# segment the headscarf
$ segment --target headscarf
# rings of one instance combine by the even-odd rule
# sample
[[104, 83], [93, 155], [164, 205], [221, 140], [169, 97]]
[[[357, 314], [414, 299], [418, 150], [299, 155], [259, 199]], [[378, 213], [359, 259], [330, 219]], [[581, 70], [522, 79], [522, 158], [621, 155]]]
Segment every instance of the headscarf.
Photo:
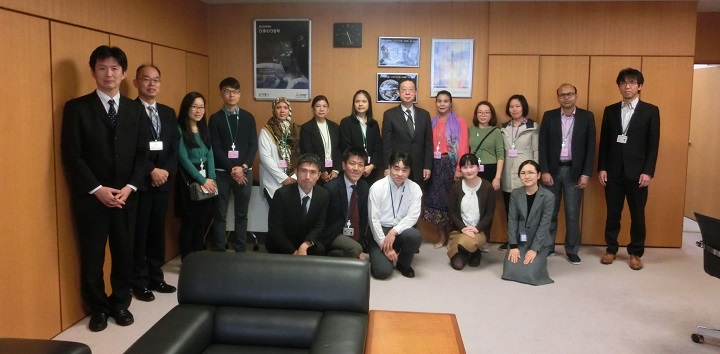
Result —
[[[300, 155], [300, 148], [299, 144], [300, 132], [300, 127], [290, 121], [292, 112], [290, 102], [284, 97], [278, 97], [272, 102], [273, 116], [269, 119], [265, 128], [271, 136], [277, 148], [280, 159], [284, 159], [287, 164], [285, 171], [289, 177], [294, 171], [296, 162]], [[289, 109], [288, 117], [284, 122], [277, 118], [274, 114], [276, 106], [281, 102], [287, 104]]]
[[[456, 166], [458, 162], [458, 148], [460, 136], [460, 124], [457, 117], [453, 111], [449, 111], [445, 128], [445, 132], [447, 143], [448, 155], [452, 166]], [[440, 114], [432, 119], [432, 127], [434, 128], [439, 120], [440, 118]]]

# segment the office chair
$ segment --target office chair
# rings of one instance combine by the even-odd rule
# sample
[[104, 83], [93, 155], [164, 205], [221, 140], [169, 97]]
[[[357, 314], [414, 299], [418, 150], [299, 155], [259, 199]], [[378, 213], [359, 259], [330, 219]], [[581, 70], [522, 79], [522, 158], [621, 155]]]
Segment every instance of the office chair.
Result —
[[[696, 241], [697, 246], [704, 249], [704, 270], [709, 275], [720, 278], [720, 220], [700, 214], [696, 212], [695, 214], [701, 233], [702, 241]], [[720, 340], [720, 329], [714, 329], [701, 326], [697, 326], [697, 331], [691, 335], [691, 339], [696, 343], [703, 343], [706, 337]]]

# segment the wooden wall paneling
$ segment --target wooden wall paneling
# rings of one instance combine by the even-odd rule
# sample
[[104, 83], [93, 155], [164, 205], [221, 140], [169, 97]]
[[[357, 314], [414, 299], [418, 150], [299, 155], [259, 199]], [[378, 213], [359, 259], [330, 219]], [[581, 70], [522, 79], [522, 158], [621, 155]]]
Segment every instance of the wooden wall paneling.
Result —
[[[103, 33], [51, 21], [52, 90], [53, 94], [54, 149], [56, 153], [55, 164], [58, 238], [59, 252], [62, 330], [67, 328], [85, 316], [80, 295], [80, 266], [77, 242], [70, 205], [70, 194], [60, 156], [60, 145], [63, 107], [68, 100], [92, 92], [96, 87], [88, 62], [90, 54], [98, 45], [109, 44], [109, 35]], [[105, 273], [109, 272], [107, 257], [105, 267]]]
[[110, 45], [121, 48], [126, 54], [128, 61], [128, 65], [125, 78], [121, 84], [120, 90], [121, 94], [133, 99], [138, 98], [138, 91], [133, 84], [133, 80], [136, 76], [136, 71], [139, 66], [143, 64], [152, 64], [151, 44], [146, 42], [113, 35], [110, 35]]
[[[717, 117], [717, 112], [720, 112], [720, 102], [717, 98], [717, 94], [720, 90], [720, 66], [694, 69], [689, 145], [685, 203], [685, 216], [695, 220], [694, 211], [720, 219], [720, 205], [717, 198], [720, 194], [720, 186], [716, 183], [712, 183], [714, 166], [720, 166], [720, 157], [717, 153], [720, 149], [720, 140], [716, 137], [720, 129], [720, 121]], [[669, 119], [667, 113], [660, 118]]]
[[2, 159], [4, 168], [0, 170], [0, 179], [6, 182], [0, 197], [0, 224], [4, 227], [0, 237], [2, 245], [0, 249], [0, 279], [4, 280], [0, 291], [0, 313], [0, 337], [48, 338], [60, 331], [60, 286], [58, 277], [58, 252], [54, 186], [55, 182], [52, 115], [52, 96], [49, 84], [50, 72], [50, 50], [49, 21], [0, 9], [0, 21], [3, 25], [0, 31], [0, 61], [7, 70], [0, 70], [0, 81], [7, 84], [0, 86], [0, 92], [6, 111], [7, 128], [0, 130], [0, 149], [6, 152]]
[[[597, 150], [604, 109], [608, 105], [618, 102], [623, 99], [615, 82], [620, 70], [627, 67], [633, 67], [641, 70], [641, 57], [616, 57], [594, 56], [590, 59], [590, 71], [588, 103], [588, 110], [592, 111], [596, 119], [596, 131], [598, 135], [596, 146], [595, 166], [597, 166]], [[605, 245], [604, 233], [606, 217], [606, 206], [603, 186], [597, 180], [597, 168], [585, 192], [583, 203], [582, 227], [584, 244]], [[619, 240], [620, 246], [629, 243], [629, 223], [630, 217], [626, 203], [622, 216], [623, 226], [620, 233]]]
[[660, 111], [661, 133], [658, 160], [653, 181], [649, 188], [649, 194], [646, 209], [646, 218], [647, 232], [646, 247], [682, 247], [682, 232], [686, 182], [690, 120], [690, 113], [688, 109], [692, 104], [693, 57], [642, 57], [642, 70], [645, 80], [641, 93], [641, 99], [658, 106]]
[[704, 13], [697, 13], [697, 18], [695, 42], [695, 64], [720, 64], [720, 41], [717, 39], [720, 38], [720, 12], [706, 12]]
[[[490, 26], [491, 30], [489, 50], [490, 54], [590, 55], [659, 55], [690, 56], [694, 54], [696, 3], [691, 1], [677, 2], [523, 2], [521, 6], [514, 2], [490, 2]], [[632, 38], [632, 43], [624, 43]]]
[[[217, 95], [218, 90], [216, 89], [219, 82], [210, 85], [209, 80], [209, 60], [207, 56], [200, 55], [192, 53], [186, 53], [186, 92], [195, 91], [202, 93], [205, 97], [209, 96], [212, 88], [213, 94]], [[176, 107], [176, 109], [179, 109], [179, 101]]]

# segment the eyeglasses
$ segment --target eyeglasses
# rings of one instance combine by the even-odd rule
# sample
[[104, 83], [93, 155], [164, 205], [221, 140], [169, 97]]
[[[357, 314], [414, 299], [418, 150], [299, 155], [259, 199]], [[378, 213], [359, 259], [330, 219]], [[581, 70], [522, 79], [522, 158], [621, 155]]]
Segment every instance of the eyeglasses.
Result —
[[190, 109], [194, 111], [205, 111], [205, 107], [203, 106], [199, 106], [194, 105], [190, 106]]
[[400, 92], [405, 93], [412, 93], [416, 91], [416, 89], [412, 88], [403, 88], [399, 90]]
[[227, 89], [222, 91], [224, 95], [228, 96], [232, 95], [236, 95], [240, 94], [240, 90], [234, 89]]
[[484, 116], [491, 115], [491, 112], [489, 111], [480, 111], [476, 113], [478, 114], [476, 115]]
[[577, 94], [573, 92], [569, 92], [567, 93], [561, 93], [557, 95], [558, 97], [559, 98], [568, 99], [573, 97]]
[[523, 171], [518, 174], [523, 177], [528, 176], [530, 177], [535, 175], [538, 173], [534, 171]]
[[158, 78], [143, 77], [138, 79], [146, 85], [148, 84], [152, 82], [152, 83], [156, 85], [160, 83], [162, 79]]
[[636, 81], [622, 81], [617, 85], [621, 86], [625, 86], [629, 85], [630, 86], [634, 86], [638, 85], [638, 82]]

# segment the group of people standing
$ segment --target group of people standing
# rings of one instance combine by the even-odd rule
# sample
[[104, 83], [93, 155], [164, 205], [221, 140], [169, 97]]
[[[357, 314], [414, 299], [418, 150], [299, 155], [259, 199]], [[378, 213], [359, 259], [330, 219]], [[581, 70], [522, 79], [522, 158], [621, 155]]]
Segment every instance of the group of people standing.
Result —
[[[528, 101], [521, 95], [513, 95], [506, 104], [507, 123], [499, 125], [494, 106], [486, 100], [477, 104], [470, 127], [452, 109], [452, 93], [441, 90], [436, 97], [437, 116], [414, 105], [417, 90], [413, 80], [402, 80], [397, 88], [401, 104], [383, 113], [382, 128], [373, 115], [371, 94], [361, 89], [353, 96], [351, 113], [338, 124], [328, 119], [330, 101], [321, 94], [310, 103], [314, 118], [301, 126], [292, 122], [292, 104], [283, 96], [272, 101], [272, 115], [257, 135], [255, 116], [239, 107], [240, 83], [229, 76], [218, 84], [224, 107], [206, 119], [207, 101], [201, 93], [191, 91], [182, 100], [179, 113], [155, 101], [161, 86], [160, 69], [152, 65], [138, 66], [133, 84], [139, 90], [136, 101], [120, 95], [119, 88], [128, 67], [125, 53], [116, 47], [100, 46], [90, 55], [90, 68], [98, 89], [87, 95], [68, 101], [63, 112], [61, 151], [72, 192], [72, 206], [80, 247], [82, 297], [92, 314], [89, 325], [91, 331], [103, 331], [110, 316], [119, 325], [128, 326], [135, 321], [128, 309], [132, 294], [141, 301], [153, 301], [155, 292], [168, 293], [177, 290], [163, 280], [165, 220], [172, 176], [177, 170], [175, 211], [182, 221], [179, 237], [181, 256], [207, 248], [214, 251], [246, 251], [247, 218], [256, 154], [260, 159], [259, 184], [270, 206], [266, 249], [272, 253], [337, 256], [364, 259], [368, 253], [373, 277], [385, 280], [396, 268], [404, 277], [415, 277], [412, 261], [423, 239], [416, 226], [420, 217], [436, 226], [438, 235], [437, 249], [445, 246], [453, 269], [479, 266], [489, 236], [495, 209], [495, 193], [502, 188], [508, 220], [508, 239], [503, 278], [536, 285], [551, 283], [546, 264], [554, 249], [560, 200], [564, 195], [566, 228], [565, 249], [569, 262], [579, 264], [579, 214], [583, 193], [592, 175], [595, 152], [595, 126], [593, 114], [576, 106], [577, 88], [563, 83], [556, 92], [561, 107], [544, 113], [542, 126], [528, 117]], [[621, 211], [626, 197], [631, 210], [630, 268], [641, 269], [645, 234], [644, 208], [656, 161], [659, 139], [659, 112], [656, 106], [638, 100], [644, 80], [641, 72], [630, 68], [622, 70], [616, 80], [624, 101], [607, 107], [603, 115], [598, 167], [600, 183], [605, 186], [608, 214], [605, 234], [608, 247], [600, 262], [610, 265], [616, 258]], [[112, 257], [111, 296], [105, 294], [103, 278], [104, 247], [108, 239]], [[227, 240], [226, 219], [231, 193], [235, 210], [233, 238]], [[195, 200], [186, 186], [196, 182], [212, 199]], [[213, 214], [212, 232], [206, 240], [206, 218]]]

